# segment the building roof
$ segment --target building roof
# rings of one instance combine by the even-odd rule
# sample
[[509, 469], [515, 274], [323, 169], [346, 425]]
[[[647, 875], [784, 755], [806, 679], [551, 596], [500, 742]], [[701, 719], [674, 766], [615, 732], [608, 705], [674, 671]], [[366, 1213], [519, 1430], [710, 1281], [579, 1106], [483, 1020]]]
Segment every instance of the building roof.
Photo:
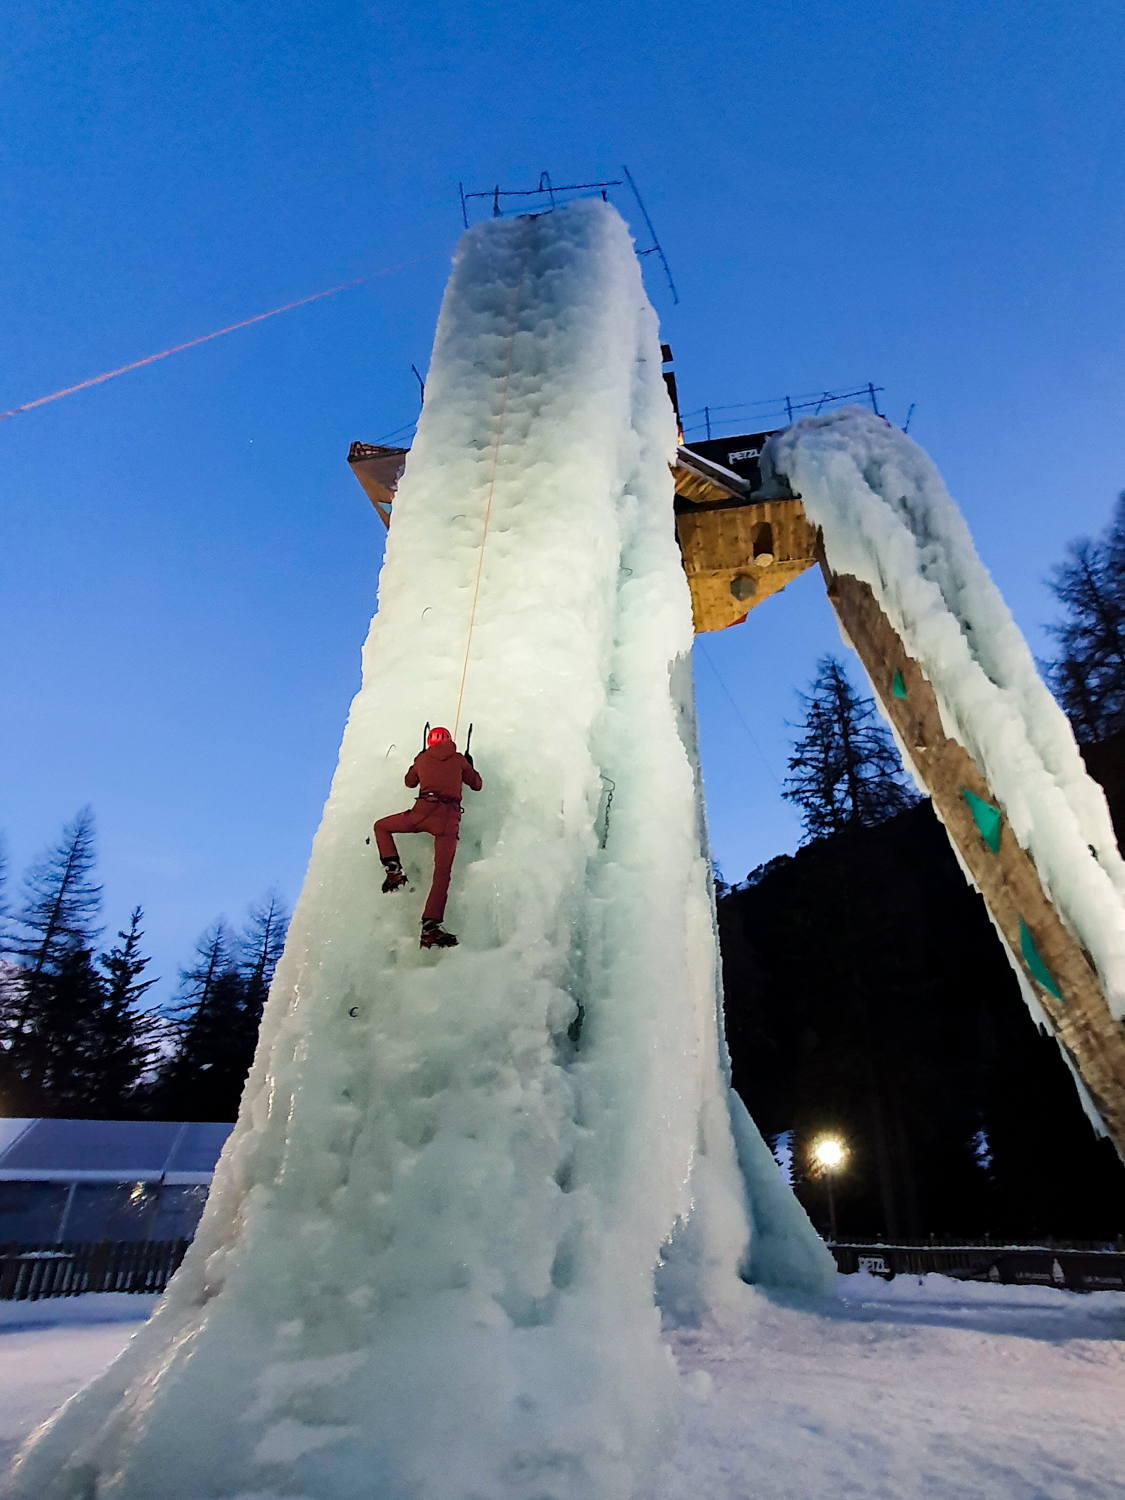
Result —
[[126, 1121], [0, 1118], [0, 1182], [27, 1181], [108, 1182], [162, 1181], [171, 1185], [207, 1184], [233, 1125], [223, 1122]]

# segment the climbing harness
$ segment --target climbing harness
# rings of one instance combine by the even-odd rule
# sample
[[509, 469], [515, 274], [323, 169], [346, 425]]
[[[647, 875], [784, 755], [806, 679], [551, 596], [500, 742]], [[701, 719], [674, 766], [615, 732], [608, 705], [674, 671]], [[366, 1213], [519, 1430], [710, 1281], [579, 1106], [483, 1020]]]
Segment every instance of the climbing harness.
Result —
[[526, 268], [529, 253], [531, 229], [535, 216], [528, 216], [525, 225], [518, 280], [516, 286], [506, 364], [502, 379], [496, 432], [493, 445], [484, 520], [473, 594], [468, 632], [457, 706], [453, 736], [456, 741], [461, 713], [487, 540], [505, 418], [509, 385], [514, 361], [515, 336], [518, 330]]

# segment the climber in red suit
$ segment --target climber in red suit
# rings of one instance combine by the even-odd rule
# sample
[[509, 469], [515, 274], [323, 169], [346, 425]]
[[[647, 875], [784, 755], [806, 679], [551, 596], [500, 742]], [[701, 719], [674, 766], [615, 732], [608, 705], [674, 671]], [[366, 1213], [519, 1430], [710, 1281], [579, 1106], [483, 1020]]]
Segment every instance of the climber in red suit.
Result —
[[457, 937], [441, 928], [459, 834], [462, 784], [477, 792], [483, 785], [470, 756], [459, 753], [447, 729], [438, 726], [428, 731], [427, 748], [418, 755], [404, 777], [407, 787], [420, 787], [417, 801], [409, 811], [379, 819], [373, 826], [380, 857], [387, 873], [381, 890], [390, 893], [407, 884], [393, 836], [398, 833], [429, 833], [434, 839], [434, 876], [422, 917], [421, 948], [456, 946]]

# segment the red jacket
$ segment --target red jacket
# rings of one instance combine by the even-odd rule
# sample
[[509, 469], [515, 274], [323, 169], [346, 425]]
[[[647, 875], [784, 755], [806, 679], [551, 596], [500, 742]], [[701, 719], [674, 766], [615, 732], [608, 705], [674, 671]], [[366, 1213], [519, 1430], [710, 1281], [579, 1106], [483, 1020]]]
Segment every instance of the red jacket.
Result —
[[452, 741], [441, 741], [418, 755], [404, 777], [407, 788], [420, 787], [420, 795], [429, 794], [427, 801], [436, 797], [447, 803], [461, 803], [462, 784], [477, 792], [482, 789], [482, 779], [464, 756], [457, 751]]

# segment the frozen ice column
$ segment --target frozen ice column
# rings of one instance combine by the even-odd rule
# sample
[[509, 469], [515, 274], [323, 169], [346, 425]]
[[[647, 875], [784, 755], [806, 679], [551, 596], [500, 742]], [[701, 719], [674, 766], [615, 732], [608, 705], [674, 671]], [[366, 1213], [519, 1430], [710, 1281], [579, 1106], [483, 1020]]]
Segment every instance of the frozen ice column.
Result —
[[[746, 1118], [739, 1118], [761, 1220], [752, 1235], [732, 1139], [718, 1019], [714, 923], [686, 665], [693, 625], [672, 523], [673, 418], [662, 383], [658, 333], [624, 224], [598, 200], [470, 230], [459, 245], [441, 313], [419, 431], [398, 494], [363, 672], [241, 1109], [195, 1243], [157, 1314], [116, 1364], [65, 1410], [22, 1460], [8, 1493], [43, 1500], [98, 1494], [100, 1500], [361, 1500], [629, 1496], [643, 1489], [674, 1425], [676, 1377], [661, 1339], [653, 1277], [664, 1246], [667, 1303], [693, 1317], [741, 1308], [740, 1264], [821, 1287], [824, 1253]], [[439, 957], [417, 949], [429, 840], [401, 841], [412, 893], [380, 896], [381, 866], [364, 840], [375, 818], [398, 807], [425, 720], [454, 725], [464, 675], [460, 738], [471, 720], [483, 792], [467, 799], [448, 919], [462, 946]]]
[[1030, 650], [973, 545], [968, 528], [927, 455], [902, 433], [868, 411], [849, 408], [800, 422], [771, 440], [767, 461], [789, 478], [813, 524], [820, 528], [832, 601], [842, 630], [860, 655], [909, 767], [932, 802], [969, 879], [982, 893], [1034, 1017], [1053, 1032], [1075, 1076], [1095, 1129], [1109, 1134], [1125, 1158], [1125, 870], [1102, 791], [1088, 774], [1065, 716], [1038, 675]]

